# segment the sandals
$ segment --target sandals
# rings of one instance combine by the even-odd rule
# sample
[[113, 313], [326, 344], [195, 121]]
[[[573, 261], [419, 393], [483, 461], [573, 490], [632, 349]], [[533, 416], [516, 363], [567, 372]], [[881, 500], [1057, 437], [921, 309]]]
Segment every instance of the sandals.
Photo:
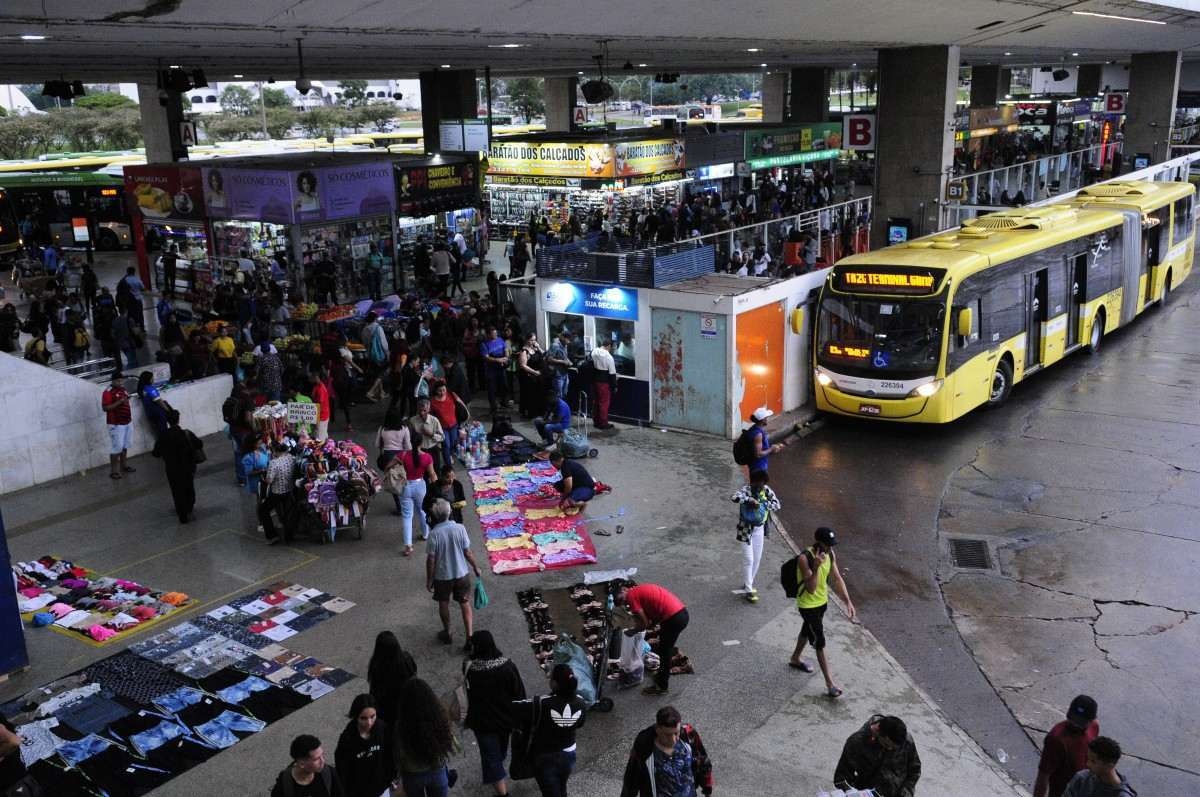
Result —
[[814, 672], [814, 667], [806, 661], [802, 661], [798, 663], [789, 661], [788, 666], [792, 668], [797, 669], [810, 674]]
[[832, 686], [827, 688], [826, 694], [829, 698], [834, 699], [838, 698], [843, 695], [843, 690], [836, 686]]
[[109, 475], [110, 479], [117, 480], [119, 480], [123, 478], [121, 474], [119, 473], [110, 473]]
[[412, 546], [407, 546], [404, 550], [402, 555], [405, 557], [411, 557], [413, 553], [413, 549]]
[[122, 472], [127, 473], [131, 473], [136, 472], [136, 468], [129, 466], [122, 466]]

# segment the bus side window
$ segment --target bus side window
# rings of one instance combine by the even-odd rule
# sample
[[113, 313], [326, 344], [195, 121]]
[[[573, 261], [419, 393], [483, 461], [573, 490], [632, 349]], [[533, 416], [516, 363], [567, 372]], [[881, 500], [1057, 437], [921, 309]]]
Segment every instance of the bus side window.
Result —
[[1193, 229], [1192, 199], [1190, 196], [1178, 200], [1174, 203], [1173, 214], [1173, 221], [1172, 244], [1179, 244], [1191, 236]]

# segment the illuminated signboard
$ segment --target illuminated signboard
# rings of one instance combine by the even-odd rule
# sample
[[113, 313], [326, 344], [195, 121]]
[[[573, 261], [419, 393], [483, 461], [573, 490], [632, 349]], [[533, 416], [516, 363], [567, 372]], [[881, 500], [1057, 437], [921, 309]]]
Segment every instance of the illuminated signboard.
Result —
[[827, 352], [829, 356], [851, 359], [865, 359], [871, 356], [871, 349], [859, 346], [853, 346], [829, 343], [827, 347]]
[[882, 267], [848, 267], [835, 272], [835, 286], [839, 291], [859, 293], [926, 295], [936, 292], [943, 272], [939, 270], [927, 269], [909, 269]]

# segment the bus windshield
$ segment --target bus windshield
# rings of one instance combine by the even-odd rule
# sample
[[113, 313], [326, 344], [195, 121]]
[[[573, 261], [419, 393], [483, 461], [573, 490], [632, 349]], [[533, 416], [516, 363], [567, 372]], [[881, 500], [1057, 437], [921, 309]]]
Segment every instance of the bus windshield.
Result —
[[946, 308], [944, 299], [882, 299], [827, 295], [820, 305], [817, 348], [818, 362], [840, 373], [865, 377], [910, 379], [935, 374], [939, 363]]

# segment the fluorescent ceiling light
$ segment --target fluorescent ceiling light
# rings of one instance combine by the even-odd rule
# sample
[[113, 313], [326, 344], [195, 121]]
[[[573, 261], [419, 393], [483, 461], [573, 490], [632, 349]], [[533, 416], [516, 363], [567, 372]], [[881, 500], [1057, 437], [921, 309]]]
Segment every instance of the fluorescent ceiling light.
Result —
[[1094, 17], [1124, 21], [1144, 23], [1148, 24], [1165, 25], [1167, 22], [1148, 19], [1123, 16], [1097, 12], [1079, 11], [1071, 11], [1072, 14], [1077, 15]]
[[27, 41], [41, 41], [47, 38], [45, 35], [37, 34], [20, 34], [20, 39]]
[[506, 43], [504, 44], [498, 44], [487, 45], [488, 48], [495, 49], [513, 49], [522, 47], [524, 45], [517, 43]]
[[746, 48], [746, 52], [755, 53], [760, 52], [761, 48], [756, 47]]
[[1011, 56], [1013, 53], [1011, 51], [1007, 51], [1003, 54], [1006, 56]]
[[232, 76], [236, 79], [239, 79], [244, 77], [244, 75], [242, 74], [235, 74]]
[[759, 65], [761, 66], [759, 67], [764, 68], [768, 66], [768, 64], [764, 63], [763, 63]]
[[451, 64], [443, 64], [439, 66], [443, 69], [447, 69], [451, 68]]
[[648, 64], [644, 63], [639, 63], [638, 66], [640, 68], [644, 68], [648, 66]]

